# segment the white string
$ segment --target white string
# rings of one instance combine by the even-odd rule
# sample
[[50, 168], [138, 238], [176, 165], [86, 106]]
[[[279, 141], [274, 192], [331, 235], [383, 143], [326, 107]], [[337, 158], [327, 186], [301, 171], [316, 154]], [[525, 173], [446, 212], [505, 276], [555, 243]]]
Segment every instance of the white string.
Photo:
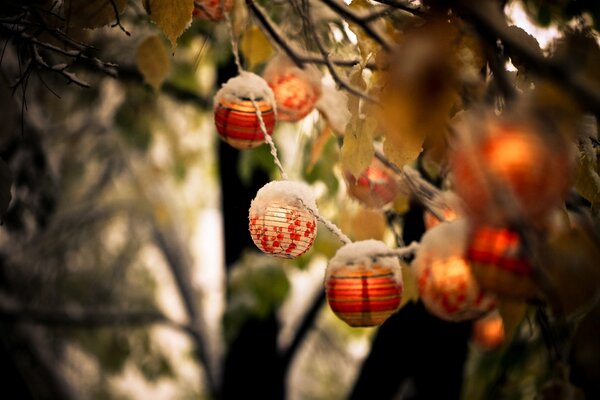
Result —
[[318, 210], [314, 209], [306, 204], [300, 199], [298, 199], [303, 206], [320, 222], [324, 224], [326, 228], [339, 238], [339, 239], [343, 244], [347, 244], [352, 243], [349, 237], [342, 232], [340, 228], [335, 225], [335, 224], [319, 214]]
[[274, 161], [280, 172], [282, 180], [288, 180], [288, 177], [278, 157], [277, 150], [272, 137], [268, 133], [264, 121], [262, 117], [262, 113], [256, 101], [254, 96], [252, 96], [251, 100], [258, 118], [260, 127], [263, 134], [265, 142], [270, 146], [270, 151], [274, 159]]
[[242, 67], [239, 55], [239, 50], [237, 37], [234, 35], [233, 27], [229, 13], [225, 12], [224, 0], [221, 0], [221, 8], [224, 14], [230, 35], [230, 41], [234, 58], [235, 63], [237, 67], [239, 73], [245, 70]]
[[413, 241], [410, 245], [403, 247], [391, 250], [385, 253], [377, 253], [370, 256], [373, 258], [396, 257], [403, 259], [407, 256], [416, 252], [419, 248], [420, 244]]

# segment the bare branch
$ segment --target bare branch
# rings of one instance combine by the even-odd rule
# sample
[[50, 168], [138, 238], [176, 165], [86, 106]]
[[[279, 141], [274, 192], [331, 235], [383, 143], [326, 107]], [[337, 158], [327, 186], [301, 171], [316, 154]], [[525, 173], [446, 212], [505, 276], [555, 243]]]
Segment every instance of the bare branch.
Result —
[[419, 17], [425, 18], [428, 14], [419, 7], [412, 7], [401, 2], [396, 0], [372, 0], [375, 2], [387, 5], [395, 9], [401, 10]]

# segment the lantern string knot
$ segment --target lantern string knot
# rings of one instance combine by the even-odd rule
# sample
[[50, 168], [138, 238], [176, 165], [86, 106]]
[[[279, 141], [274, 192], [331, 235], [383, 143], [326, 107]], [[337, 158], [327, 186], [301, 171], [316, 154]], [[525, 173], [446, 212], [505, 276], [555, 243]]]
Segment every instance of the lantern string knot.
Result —
[[288, 177], [278, 157], [277, 149], [272, 138], [268, 133], [263, 119], [262, 117], [262, 113], [255, 99], [255, 96], [252, 96], [251, 100], [255, 110], [259, 123], [261, 130], [263, 133], [265, 142], [270, 146], [270, 152], [274, 159], [274, 161], [280, 172], [281, 176], [283, 180], [288, 180]]

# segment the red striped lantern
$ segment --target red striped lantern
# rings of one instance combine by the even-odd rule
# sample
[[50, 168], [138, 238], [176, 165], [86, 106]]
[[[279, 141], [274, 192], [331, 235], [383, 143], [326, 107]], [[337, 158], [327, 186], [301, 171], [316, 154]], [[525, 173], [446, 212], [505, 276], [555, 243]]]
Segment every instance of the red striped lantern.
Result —
[[532, 269], [530, 263], [523, 253], [521, 239], [517, 233], [508, 229], [483, 226], [476, 229], [473, 233], [467, 254], [468, 259], [471, 264], [473, 273], [480, 285], [483, 289], [509, 297], [524, 298], [530, 298], [536, 295], [537, 289], [531, 278]]
[[[326, 294], [329, 306], [338, 317], [352, 327], [368, 327], [380, 325], [396, 311], [400, 304], [403, 287], [399, 262], [396, 258], [369, 256], [368, 252], [360, 255], [360, 249], [364, 244], [375, 243], [377, 247], [376, 253], [389, 249], [381, 242], [370, 240], [361, 242], [352, 243], [342, 247], [328, 265], [325, 282]], [[358, 247], [359, 253], [353, 252]]]
[[195, 0], [194, 3], [193, 17], [205, 20], [220, 21], [224, 19], [226, 13], [228, 13], [232, 10], [234, 2], [233, 0]]
[[[260, 250], [267, 254], [283, 258], [295, 258], [305, 253], [313, 244], [317, 231], [316, 219], [309, 209], [314, 200], [306, 199], [303, 194], [295, 190], [302, 184], [295, 182], [282, 182], [270, 182], [258, 192], [250, 207], [249, 218], [249, 230], [253, 241]], [[301, 189], [305, 194], [307, 190]]]
[[267, 134], [272, 135], [276, 120], [275, 110], [273, 106], [274, 101], [272, 92], [263, 79], [252, 73], [244, 72], [237, 77], [230, 79], [217, 94], [215, 98], [216, 102], [214, 112], [214, 119], [218, 134], [225, 142], [238, 149], [249, 149], [257, 147], [264, 143], [264, 134], [260, 124], [258, 113], [253, 101], [255, 102], [265, 126]]
[[481, 290], [471, 272], [470, 267], [463, 257], [454, 256], [446, 258], [438, 258], [420, 254], [414, 265], [417, 272], [417, 279], [420, 296], [426, 308], [433, 314], [442, 319], [450, 321], [462, 321], [477, 318], [490, 311], [495, 307], [495, 299]]
[[[562, 138], [549, 135], [543, 138], [541, 133], [529, 126], [501, 121], [482, 126], [483, 134], [473, 138], [474, 143], [458, 142], [451, 158], [455, 189], [458, 194], [464, 201], [472, 217], [480, 223], [503, 225], [515, 211], [513, 207], [518, 207], [522, 216], [536, 223], [544, 223], [551, 211], [561, 203], [569, 187], [572, 164], [567, 145], [562, 142]], [[498, 199], [498, 194], [504, 194], [504, 198]]]
[[398, 185], [393, 174], [381, 161], [374, 157], [371, 163], [359, 177], [357, 178], [348, 171], [344, 172], [344, 176], [347, 186], [348, 193], [355, 199], [365, 206], [371, 208], [380, 208], [392, 202], [396, 197], [399, 191]]
[[273, 91], [275, 96], [279, 120], [292, 122], [300, 120], [310, 113], [314, 108], [321, 95], [321, 87], [320, 74], [314, 66], [306, 66], [303, 70], [294, 65], [286, 56], [278, 56], [271, 60], [265, 69], [263, 76]]

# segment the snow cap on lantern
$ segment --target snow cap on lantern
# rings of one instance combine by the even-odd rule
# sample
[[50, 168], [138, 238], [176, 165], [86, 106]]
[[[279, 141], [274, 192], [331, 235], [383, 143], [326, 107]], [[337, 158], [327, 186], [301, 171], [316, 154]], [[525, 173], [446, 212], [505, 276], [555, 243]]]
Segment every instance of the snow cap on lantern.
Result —
[[473, 231], [468, 248], [467, 255], [472, 267], [473, 274], [483, 289], [508, 297], [523, 299], [527, 299], [535, 297], [537, 293], [537, 287], [531, 278], [532, 270], [531, 265], [525, 254], [521, 239], [518, 233], [509, 229], [486, 226], [480, 226]]
[[302, 119], [313, 110], [321, 95], [321, 75], [317, 68], [311, 65], [307, 65], [302, 69], [298, 67], [287, 57], [283, 55], [278, 55], [269, 62], [265, 69], [263, 76], [273, 91], [275, 96], [278, 112], [278, 117], [280, 120], [293, 122]]
[[204, 20], [221, 21], [225, 17], [225, 13], [229, 13], [233, 9], [234, 0], [195, 0], [194, 3], [193, 17]]
[[325, 279], [326, 296], [332, 311], [341, 319], [349, 325], [355, 327], [366, 327], [380, 325], [397, 310], [400, 304], [403, 287], [401, 268], [396, 256], [380, 256], [390, 253], [390, 249], [382, 242], [374, 240], [366, 240], [347, 244], [340, 248], [328, 264]]
[[355, 199], [365, 206], [371, 208], [380, 208], [393, 201], [399, 193], [399, 188], [393, 172], [374, 156], [369, 166], [363, 171], [359, 177], [355, 177], [351, 172], [345, 170], [344, 177], [347, 186], [347, 190], [351, 197]]
[[272, 134], [276, 120], [275, 99], [272, 91], [261, 77], [252, 73], [243, 71], [237, 76], [228, 80], [217, 93], [214, 99], [215, 103], [214, 114], [215, 123], [219, 137], [235, 148], [242, 149], [254, 148], [264, 143], [264, 135], [254, 102], [260, 111], [261, 116], [268, 134]]
[[492, 296], [482, 291], [471, 272], [471, 268], [465, 257], [468, 235], [468, 225], [465, 219], [458, 219], [450, 222], [444, 222], [429, 230], [423, 237], [415, 259], [413, 263], [413, 267], [416, 274], [420, 296], [426, 308], [433, 314], [442, 319], [452, 321], [460, 321], [477, 318], [493, 309], [495, 301]]
[[451, 164], [454, 186], [457, 193], [464, 201], [471, 218], [483, 224], [502, 225], [516, 218], [526, 218], [538, 225], [543, 225], [552, 211], [563, 201], [569, 187], [572, 168], [572, 153], [563, 136], [556, 132], [547, 133], [543, 131], [533, 121], [483, 116], [467, 118], [457, 124], [458, 140], [451, 155]]
[[317, 209], [313, 194], [309, 186], [301, 182], [281, 181], [274, 181], [267, 184], [260, 189], [251, 204], [249, 212], [249, 228], [252, 239], [258, 248], [267, 254], [283, 258], [295, 258], [305, 253], [313, 244], [317, 231], [316, 219], [314, 215]]

